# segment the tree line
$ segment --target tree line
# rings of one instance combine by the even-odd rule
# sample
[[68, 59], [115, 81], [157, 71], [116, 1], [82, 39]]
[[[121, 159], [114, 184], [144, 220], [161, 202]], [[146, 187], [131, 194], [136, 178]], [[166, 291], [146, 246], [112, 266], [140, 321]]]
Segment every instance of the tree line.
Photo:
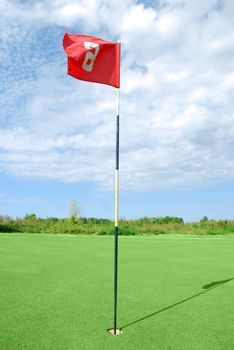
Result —
[[[57, 234], [61, 233], [66, 234], [86, 234], [109, 235], [113, 235], [114, 231], [113, 227], [114, 223], [113, 220], [104, 218], [80, 217], [72, 214], [69, 218], [61, 218], [53, 217], [41, 218], [36, 216], [36, 214], [27, 214], [22, 218], [16, 217], [16, 218], [6, 215], [0, 215], [0, 232], [45, 233]], [[154, 235], [161, 234], [184, 234], [213, 235], [234, 234], [234, 220], [212, 220], [205, 216], [198, 222], [185, 223], [182, 217], [164, 216], [166, 217], [146, 217], [135, 219], [128, 219], [122, 218], [119, 223], [120, 231], [119, 229], [120, 235], [146, 235], [150, 234]]]

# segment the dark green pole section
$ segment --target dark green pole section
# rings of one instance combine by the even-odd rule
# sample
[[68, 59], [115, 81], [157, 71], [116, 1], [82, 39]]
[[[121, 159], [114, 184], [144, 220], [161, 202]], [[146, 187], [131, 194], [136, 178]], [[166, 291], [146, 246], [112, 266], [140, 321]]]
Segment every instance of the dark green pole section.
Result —
[[114, 250], [114, 334], [116, 334], [117, 322], [117, 292], [118, 272], [118, 192], [119, 162], [119, 115], [117, 115], [116, 120], [116, 206], [115, 229]]

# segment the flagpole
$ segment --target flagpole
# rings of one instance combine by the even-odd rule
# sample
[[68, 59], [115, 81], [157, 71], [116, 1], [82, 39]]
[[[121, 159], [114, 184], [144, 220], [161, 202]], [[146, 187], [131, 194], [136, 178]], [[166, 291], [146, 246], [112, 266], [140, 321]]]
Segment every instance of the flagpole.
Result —
[[116, 336], [117, 330], [117, 293], [118, 271], [118, 232], [119, 210], [119, 126], [120, 94], [120, 90], [121, 89], [117, 88], [117, 104], [116, 125], [116, 156], [115, 189], [115, 229], [114, 250], [114, 333]]
[[123, 332], [117, 328], [117, 309], [118, 275], [118, 239], [119, 231], [118, 227], [119, 217], [119, 130], [120, 108], [120, 41], [117, 41], [117, 48], [116, 46], [117, 52], [116, 62], [119, 66], [119, 69], [117, 79], [117, 85], [114, 86], [117, 87], [116, 103], [117, 101], [116, 125], [116, 153], [115, 176], [115, 208], [114, 227], [115, 225], [114, 234], [114, 327], [107, 330], [110, 334], [119, 335]]

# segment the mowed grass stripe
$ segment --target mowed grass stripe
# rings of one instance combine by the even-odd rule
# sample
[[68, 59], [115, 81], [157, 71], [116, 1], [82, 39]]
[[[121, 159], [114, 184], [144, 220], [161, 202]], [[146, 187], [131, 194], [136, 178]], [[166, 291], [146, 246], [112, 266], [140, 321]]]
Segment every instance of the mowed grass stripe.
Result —
[[234, 237], [191, 237], [187, 236], [131, 237], [120, 237], [119, 248], [119, 271], [118, 324], [123, 330], [123, 334], [118, 337], [110, 336], [105, 330], [113, 325], [113, 237], [29, 234], [0, 234], [0, 350], [28, 349], [32, 350], [99, 349], [147, 349], [230, 350], [234, 348], [233, 322], [234, 292]]

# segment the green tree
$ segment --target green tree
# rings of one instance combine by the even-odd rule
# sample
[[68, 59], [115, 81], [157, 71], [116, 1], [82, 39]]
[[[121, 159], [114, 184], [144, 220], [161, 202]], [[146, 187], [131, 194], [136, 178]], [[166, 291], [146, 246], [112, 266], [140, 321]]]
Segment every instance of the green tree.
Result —
[[32, 220], [33, 221], [37, 219], [37, 218], [36, 214], [32, 213], [33, 214], [26, 214], [24, 218], [26, 220]]
[[206, 224], [209, 220], [207, 216], [205, 216], [201, 219], [200, 220], [200, 224]]

